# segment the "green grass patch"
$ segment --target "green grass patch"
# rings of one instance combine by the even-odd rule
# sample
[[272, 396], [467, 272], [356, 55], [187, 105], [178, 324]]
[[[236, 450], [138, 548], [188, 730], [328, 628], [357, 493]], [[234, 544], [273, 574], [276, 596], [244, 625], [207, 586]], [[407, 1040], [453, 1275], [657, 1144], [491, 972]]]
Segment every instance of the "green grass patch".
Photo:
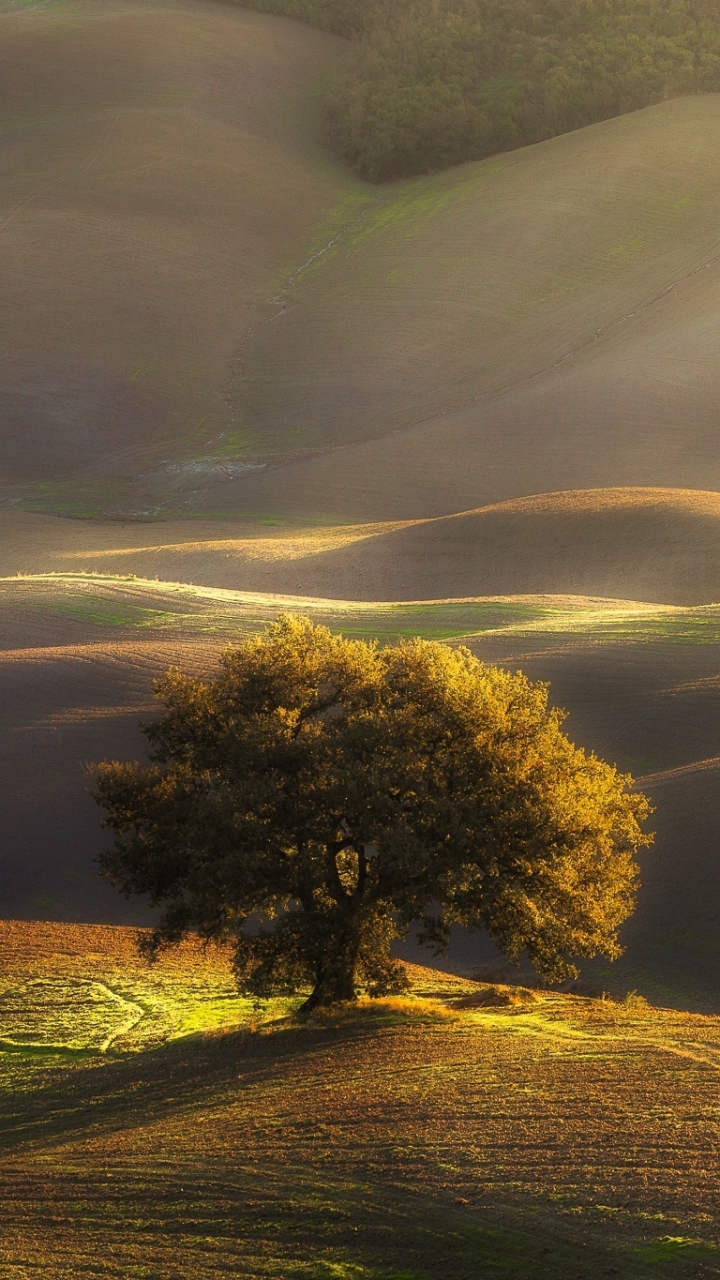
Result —
[[534, 646], [563, 638], [603, 644], [643, 643], [712, 644], [720, 643], [720, 605], [689, 608], [624, 604], [578, 597], [518, 597], [378, 604], [271, 595], [146, 580], [132, 574], [58, 573], [0, 579], [0, 597], [8, 604], [28, 610], [36, 616], [63, 618], [99, 629], [239, 635], [259, 631], [285, 610], [308, 615], [339, 633], [387, 642], [416, 637], [442, 641], [504, 637], [525, 640]]
[[636, 1248], [634, 1252], [640, 1262], [646, 1266], [666, 1266], [677, 1261], [686, 1264], [696, 1262], [701, 1263], [715, 1257], [719, 1251], [717, 1245], [700, 1240], [687, 1238], [680, 1236], [663, 1236], [652, 1242]]

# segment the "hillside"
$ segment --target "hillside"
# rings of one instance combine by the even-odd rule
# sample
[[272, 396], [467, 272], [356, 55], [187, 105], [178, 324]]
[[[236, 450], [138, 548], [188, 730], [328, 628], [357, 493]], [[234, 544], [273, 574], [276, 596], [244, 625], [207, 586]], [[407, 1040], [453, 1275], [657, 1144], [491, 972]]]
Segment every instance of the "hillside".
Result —
[[[718, 393], [714, 338], [720, 283], [715, 231], [720, 194], [716, 161], [720, 140], [720, 97], [708, 96], [673, 101], [497, 158], [389, 188], [348, 236], [297, 283], [292, 305], [272, 326], [256, 332], [246, 351], [240, 411], [261, 452], [285, 451], [287, 466], [269, 465], [196, 500], [197, 510], [256, 512], [269, 517], [292, 512], [314, 519], [373, 521], [443, 515], [538, 493], [609, 486], [720, 488], [714, 416]], [[292, 461], [291, 441], [318, 455]]]
[[[139, 156], [136, 192], [124, 176], [114, 189], [91, 167], [75, 195], [56, 183], [34, 196], [24, 187], [5, 236], [12, 330], [5, 341], [17, 376], [9, 406], [2, 500], [24, 509], [75, 513], [285, 517], [341, 524], [445, 515], [537, 493], [621, 485], [720, 489], [714, 445], [714, 409], [718, 394], [713, 334], [719, 287], [715, 232], [720, 195], [715, 159], [720, 142], [720, 97], [683, 98], [451, 172], [372, 189], [332, 166], [313, 139], [312, 111], [286, 116], [276, 79], [259, 76], [268, 98], [236, 73], [264, 32], [299, 94], [310, 94], [336, 49], [332, 38], [285, 20], [207, 3], [200, 12], [232, 59], [233, 111], [248, 122], [237, 132], [233, 183], [205, 172], [219, 146], [224, 164], [232, 133], [211, 93], [194, 109], [192, 134], [180, 113], [185, 148], [197, 136], [200, 159], [184, 151], [169, 152], [174, 185], [167, 189], [157, 151]], [[61, 161], [57, 136], [38, 127], [11, 152], [17, 165]], [[140, 149], [145, 128], [170, 128], [173, 111], [130, 110], [132, 146]], [[38, 39], [52, 9], [0, 18], [0, 50], [11, 22]], [[103, 209], [102, 274], [93, 277], [95, 201]], [[106, 247], [138, 236], [138, 273]], [[131, 11], [116, 23], [164, 22], [171, 10]], [[72, 206], [67, 214], [35, 208], [61, 196]], [[99, 115], [120, 131], [124, 107]], [[54, 242], [47, 225], [64, 227], [62, 240]]]
[[[0, 881], [5, 916], [143, 923], [150, 919], [142, 902], [126, 902], [100, 880], [92, 860], [105, 843], [98, 811], [90, 798], [87, 765], [99, 759], [144, 757], [147, 746], [137, 722], [154, 714], [152, 680], [173, 664], [202, 675], [212, 673], [224, 645], [263, 626], [283, 608], [300, 609], [343, 633], [390, 639], [421, 634], [430, 639], [466, 643], [481, 657], [550, 681], [552, 701], [568, 710], [569, 736], [639, 777], [656, 805], [656, 847], [642, 855], [642, 887], [637, 913], [622, 931], [627, 953], [616, 965], [583, 964], [583, 975], [593, 988], [622, 994], [634, 988], [667, 1005], [719, 1012], [720, 954], [716, 945], [718, 878], [715, 831], [720, 779], [717, 733], [719, 606], [683, 608], [571, 596], [523, 596], [384, 604], [274, 596], [128, 579], [48, 575], [0, 581], [0, 695], [2, 738], [0, 769], [5, 779], [0, 809], [5, 855]], [[503, 963], [481, 935], [457, 935], [447, 963], [460, 969]]]
[[435, 519], [313, 526], [285, 518], [237, 522], [177, 521], [148, 524], [101, 524], [0, 512], [0, 574], [51, 572], [123, 574], [244, 591], [372, 602], [534, 594], [594, 596], [697, 606], [720, 600], [720, 494], [695, 490], [624, 488], [543, 494]]
[[[716, 446], [717, 358], [720, 97], [681, 98], [513, 153], [424, 178], [372, 189], [336, 166], [322, 148], [317, 91], [339, 55], [340, 41], [287, 20], [210, 2], [70, 4], [0, 12], [3, 101], [12, 202], [0, 241], [0, 271], [8, 283], [6, 408], [0, 530], [1, 680], [5, 793], [2, 803], [4, 914], [121, 921], [145, 920], [143, 906], [124, 903], [100, 883], [91, 860], [103, 838], [88, 789], [87, 763], [145, 749], [136, 721], [152, 709], [152, 679], [173, 662], [206, 673], [224, 644], [292, 606], [354, 634], [465, 639], [483, 656], [552, 680], [552, 698], [569, 709], [568, 733], [642, 777], [658, 800], [656, 852], [646, 858], [643, 894], [622, 965], [591, 980], [715, 1011], [720, 972], [715, 941], [718, 645], [720, 469]], [[498, 962], [480, 942], [458, 939], [452, 963]]]
[[0, 928], [3, 973], [0, 1014], [5, 1082], [0, 1150], [0, 1263], [10, 1276], [40, 1267], [60, 1280], [85, 1272], [116, 1276], [271, 1277], [322, 1280], [475, 1280], [479, 1275], [564, 1280], [718, 1276], [717, 1071], [720, 1037], [719, 1020], [653, 1009], [634, 999], [622, 1004], [460, 982], [413, 967], [410, 999], [372, 1002], [298, 1027], [280, 1007], [253, 1010], [227, 992], [227, 961], [187, 949], [150, 972], [137, 963], [127, 931], [5, 924]]
[[72, 505], [68, 482], [83, 474], [87, 502], [98, 489], [111, 499], [141, 506], [141, 497], [122, 488], [128, 472], [150, 472], [149, 487], [173, 492], [228, 463], [226, 430], [234, 423], [227, 391], [247, 332], [274, 315], [272, 300], [292, 273], [351, 217], [363, 186], [325, 157], [313, 95], [343, 45], [338, 39], [285, 20], [207, 3], [70, 0], [70, 4], [0, 6], [0, 129], [4, 142], [0, 215], [0, 276], [4, 285], [0, 337], [4, 361], [0, 479], [4, 485], [26, 484], [50, 506]]
[[[348, 45], [329, 32], [215, 0], [0, 0], [0, 916], [0, 1272], [11, 1280], [86, 1276], [269, 1280], [576, 1280], [720, 1277], [717, 1074], [720, 1063], [719, 814], [720, 800], [720, 453], [717, 442], [720, 172], [720, 94], [685, 97], [449, 171], [372, 187], [332, 159], [323, 130], [322, 94], [348, 60]], [[484, 935], [455, 930], [441, 972], [411, 938], [399, 948], [411, 993], [298, 1021], [294, 1000], [254, 1001], [238, 996], [227, 951], [190, 940], [149, 968], [134, 945], [154, 914], [145, 901], [126, 901], [99, 877], [95, 857], [110, 839], [90, 794], [94, 762], [145, 756], [140, 722], [156, 714], [152, 683], [171, 666], [209, 677], [223, 650], [289, 609], [380, 645], [413, 635], [469, 648], [482, 659], [548, 683], [570, 739], [630, 772], [654, 803], [655, 846], [642, 852], [638, 909], [620, 933], [625, 952], [616, 964], [589, 961], [561, 992], [541, 989], [527, 966], [511, 971]], [[258, 0], [338, 12], [355, 0]], [[702, 10], [706, 0], [680, 0], [667, 20]]]

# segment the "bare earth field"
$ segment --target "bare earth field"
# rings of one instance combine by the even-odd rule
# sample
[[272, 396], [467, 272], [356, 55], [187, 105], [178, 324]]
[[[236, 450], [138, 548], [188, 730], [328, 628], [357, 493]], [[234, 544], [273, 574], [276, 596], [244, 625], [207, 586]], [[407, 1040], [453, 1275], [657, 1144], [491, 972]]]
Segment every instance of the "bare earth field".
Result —
[[720, 1042], [719, 1019], [652, 1009], [636, 999], [618, 1003], [465, 982], [412, 966], [409, 998], [361, 1003], [359, 1008], [298, 1025], [281, 1005], [254, 1009], [228, 994], [228, 962], [221, 953], [186, 952], [148, 972], [137, 962], [129, 930], [4, 923], [0, 929], [0, 1025], [4, 1078], [14, 1086], [0, 1101], [0, 1262], [7, 1277], [96, 1275], [211, 1278], [232, 1274], [300, 1280], [475, 1280], [479, 1275], [547, 1280], [713, 1276], [719, 1274], [717, 1084]]
[[446, 174], [393, 186], [344, 239], [298, 282], [291, 309], [253, 337], [245, 360], [243, 401], [248, 427], [261, 425], [277, 439], [291, 429], [324, 452], [276, 471], [270, 466], [212, 499], [220, 510], [294, 511], [365, 520], [441, 515], [541, 492], [619, 484], [720, 488], [715, 431], [718, 369], [715, 339], [720, 284], [717, 229], [720, 100], [711, 96], [680, 99]]
[[13, 5], [0, 11], [0, 135], [3, 139], [0, 247], [3, 432], [0, 441], [0, 499], [22, 509], [102, 516], [296, 517], [338, 525], [447, 515], [546, 492], [624, 485], [720, 490], [715, 415], [719, 389], [715, 338], [720, 285], [718, 244], [720, 99], [713, 95], [678, 99], [499, 157], [425, 178], [371, 188], [340, 169], [324, 152], [317, 95], [344, 42], [296, 23], [204, 0], [59, 1], [41, 6]]
[[217, 523], [204, 520], [109, 524], [0, 511], [0, 574], [56, 572], [133, 573], [143, 577], [239, 590], [370, 601], [415, 600], [501, 594], [577, 594], [691, 605], [720, 601], [720, 494], [701, 490], [624, 488], [543, 494], [443, 517], [418, 520], [308, 525], [284, 515], [275, 519]]
[[320, 145], [313, 94], [342, 48], [341, 41], [293, 23], [213, 3], [64, 0], [51, 4], [0, 6], [0, 246], [2, 379], [0, 485], [26, 484], [38, 500], [61, 510], [79, 508], [73, 482], [82, 476], [85, 507], [97, 489], [132, 509], [142, 507], [144, 488], [171, 494], [210, 475], [229, 475], [243, 469], [230, 388], [246, 335], [279, 310], [272, 300], [306, 258], [333, 235], [364, 188], [327, 159]]

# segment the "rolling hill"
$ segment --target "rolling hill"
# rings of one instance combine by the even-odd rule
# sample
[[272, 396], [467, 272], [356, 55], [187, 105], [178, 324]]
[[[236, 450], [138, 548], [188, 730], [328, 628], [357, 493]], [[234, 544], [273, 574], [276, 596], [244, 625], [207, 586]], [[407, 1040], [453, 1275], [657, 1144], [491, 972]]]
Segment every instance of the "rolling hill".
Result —
[[[86, 763], [144, 749], [136, 722], [152, 704], [152, 679], [172, 662], [207, 672], [226, 642], [292, 606], [355, 633], [385, 638], [416, 633], [471, 644], [481, 655], [553, 680], [553, 697], [570, 709], [569, 733], [641, 776], [658, 796], [658, 847], [644, 866], [645, 889], [615, 981], [703, 1007], [717, 1007], [715, 686], [719, 671], [720, 458], [716, 437], [720, 98], [684, 98], [457, 170], [372, 189], [338, 167], [323, 150], [316, 95], [343, 42], [289, 21], [211, 2], [69, 1], [61, 5], [4, 7], [0, 13], [6, 211], [0, 232], [4, 357], [0, 566], [4, 871], [4, 913], [118, 921], [144, 917], [103, 888], [90, 861], [102, 838], [87, 791]], [[458, 940], [457, 963], [494, 958]]]
[[[103, 758], [138, 758], [147, 750], [137, 722], [154, 714], [152, 680], [174, 664], [201, 675], [212, 672], [224, 647], [291, 607], [344, 632], [387, 640], [416, 635], [469, 646], [481, 657], [550, 681], [552, 700], [569, 711], [569, 736], [639, 777], [657, 806], [655, 847], [642, 856], [643, 884], [637, 913], [622, 931], [628, 952], [615, 966], [583, 964], [584, 981], [620, 994], [634, 988], [670, 1006], [717, 1011], [720, 956], [716, 941], [719, 860], [715, 816], [720, 798], [720, 766], [716, 731], [719, 684], [720, 606], [688, 608], [573, 596], [522, 596], [383, 604], [283, 596], [80, 574], [19, 577], [0, 581], [0, 698], [2, 728], [0, 824], [4, 849], [0, 886], [4, 915], [32, 918], [143, 923], [150, 919], [142, 903], [127, 903], [100, 881], [92, 860], [104, 843], [99, 814], [89, 796], [88, 764]], [[464, 969], [501, 963], [493, 948], [479, 935], [457, 935], [448, 963]]]
[[123, 574], [237, 590], [367, 601], [404, 601], [485, 595], [572, 594], [691, 605], [720, 601], [720, 494], [695, 490], [623, 488], [542, 494], [443, 517], [414, 520], [314, 526], [284, 518], [238, 522], [176, 521], [147, 524], [102, 524], [0, 511], [0, 573], [79, 572]]
[[404, 999], [370, 1001], [298, 1025], [287, 1000], [257, 1008], [233, 994], [227, 956], [190, 946], [151, 969], [137, 960], [132, 930], [4, 923], [0, 927], [0, 1035], [3, 1039], [0, 1159], [0, 1266], [11, 1276], [41, 1270], [66, 1280], [84, 1272], [112, 1277], [189, 1275], [204, 1280], [239, 1274], [251, 1280], [427, 1280], [535, 1277], [539, 1280], [639, 1280], [649, 1275], [688, 1280], [719, 1275], [717, 1082], [719, 1019], [652, 1009], [635, 997], [623, 1003], [481, 985], [410, 965], [411, 993]]
[[96, 490], [141, 508], [142, 482], [129, 495], [122, 487], [127, 473], [150, 472], [146, 487], [180, 491], [187, 482], [234, 463], [224, 433], [234, 424], [228, 386], [246, 335], [278, 311], [272, 299], [295, 270], [351, 217], [364, 187], [324, 156], [314, 105], [316, 86], [342, 49], [342, 41], [284, 20], [213, 4], [72, 1], [68, 4], [16, 5], [0, 10], [0, 131], [3, 141], [0, 253], [3, 302], [0, 330], [3, 365], [0, 481], [5, 485], [25, 484], [51, 506], [71, 505], [73, 477], [84, 476], [87, 503]]
[[97, 9], [73, 0], [71, 22], [53, 7], [0, 13], [8, 199], [0, 247], [0, 271], [7, 286], [3, 499], [22, 508], [100, 515], [296, 516], [338, 524], [439, 516], [544, 492], [618, 486], [720, 488], [713, 413], [718, 393], [714, 341], [720, 266], [715, 230], [720, 194], [715, 158], [720, 141], [720, 98], [710, 95], [682, 98], [447, 173], [370, 188], [332, 163], [322, 150], [314, 98], [343, 42], [288, 20], [207, 2], [138, 6], [131, 0]]
[[[0, 1076], [0, 1270], [9, 1277], [94, 1275], [295, 1280], [595, 1279], [718, 1276], [717, 1079], [719, 987], [720, 449], [718, 445], [720, 262], [720, 96], [686, 97], [457, 170], [372, 188], [338, 166], [324, 148], [319, 97], [345, 47], [335, 36], [215, 0], [0, 0]], [[135, 952], [136, 927], [153, 921], [146, 903], [124, 901], [99, 878], [93, 860], [107, 838], [89, 793], [92, 762], [146, 753], [138, 721], [154, 715], [153, 680], [173, 665], [209, 676], [225, 647], [288, 609], [380, 643], [422, 634], [549, 683], [571, 738], [632, 773], [655, 804], [656, 845], [643, 853], [638, 911], [621, 932], [626, 951], [618, 964], [587, 963], [571, 993], [522, 988], [484, 936], [455, 933], [444, 974], [409, 965], [410, 996], [296, 1022], [293, 1001], [252, 1003], [236, 994], [226, 952], [188, 943], [150, 970]], [[410, 938], [403, 959], [428, 958]]]
[[[429, 178], [391, 185], [337, 246], [299, 279], [290, 305], [272, 326], [256, 332], [246, 348], [238, 409], [247, 430], [257, 436], [257, 457], [285, 450], [287, 466], [267, 466], [196, 500], [197, 510], [250, 511], [366, 521], [442, 515], [543, 492], [613, 486], [720, 488], [715, 428], [718, 371], [715, 340], [720, 281], [716, 227], [720, 191], [715, 160], [720, 142], [720, 99], [713, 95], [672, 101], [507, 155]], [[292, 460], [292, 441], [317, 455]]]

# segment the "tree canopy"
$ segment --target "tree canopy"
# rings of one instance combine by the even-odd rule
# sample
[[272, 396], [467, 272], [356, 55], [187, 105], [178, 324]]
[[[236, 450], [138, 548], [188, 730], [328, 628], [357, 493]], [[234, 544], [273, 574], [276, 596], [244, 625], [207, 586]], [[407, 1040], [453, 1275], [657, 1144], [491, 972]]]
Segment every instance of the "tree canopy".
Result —
[[330, 141], [339, 157], [373, 182], [432, 171], [537, 141], [683, 93], [717, 92], [720, 87], [720, 12], [712, 0], [525, 0], [250, 0], [251, 7], [284, 13], [351, 38], [354, 45], [328, 92], [327, 111]]
[[617, 929], [633, 910], [637, 883], [636, 851], [652, 839], [641, 829], [650, 805], [616, 769], [573, 745], [561, 731], [562, 713], [549, 707], [547, 686], [482, 663], [467, 650], [419, 640], [384, 647], [335, 635], [304, 618], [284, 615], [266, 632], [226, 652], [218, 678], [204, 682], [172, 669], [156, 686], [166, 710], [157, 721], [143, 726], [151, 745], [151, 764], [106, 762], [97, 767], [95, 795], [116, 841], [99, 859], [103, 874], [127, 895], [142, 894], [163, 910], [148, 949], [171, 945], [192, 929], [207, 939], [233, 937], [240, 988], [264, 996], [311, 988], [310, 1005], [353, 999], [359, 984], [379, 995], [402, 986], [402, 967], [390, 955], [391, 942], [416, 925], [420, 938], [441, 953], [453, 924], [485, 928], [511, 962], [526, 952], [544, 980], [555, 981], [577, 974], [577, 957], [620, 954]]

